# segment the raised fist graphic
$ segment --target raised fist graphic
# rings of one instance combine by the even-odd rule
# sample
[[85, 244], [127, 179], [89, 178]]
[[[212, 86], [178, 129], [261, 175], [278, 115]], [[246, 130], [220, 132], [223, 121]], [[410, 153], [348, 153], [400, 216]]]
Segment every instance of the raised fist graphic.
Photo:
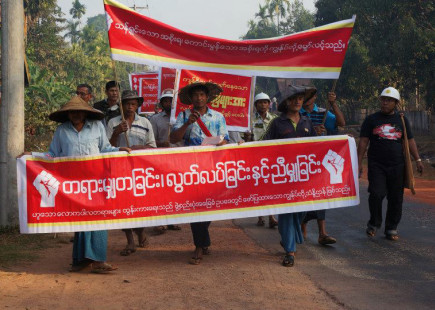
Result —
[[59, 185], [60, 185], [59, 181], [55, 178], [49, 173], [43, 170], [34, 180], [33, 184], [38, 191], [41, 195], [41, 202], [40, 207], [55, 207], [55, 197], [58, 191]]
[[330, 184], [335, 184], [342, 183], [342, 174], [344, 166], [344, 159], [339, 155], [335, 152], [331, 150], [329, 150], [327, 154], [325, 156], [322, 162], [323, 165], [329, 173], [330, 175]]

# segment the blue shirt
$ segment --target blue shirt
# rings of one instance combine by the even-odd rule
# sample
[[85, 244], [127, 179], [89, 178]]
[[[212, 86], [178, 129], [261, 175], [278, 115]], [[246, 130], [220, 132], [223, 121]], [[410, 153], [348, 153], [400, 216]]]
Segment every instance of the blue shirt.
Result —
[[73, 156], [92, 155], [101, 153], [118, 151], [119, 148], [111, 146], [106, 135], [106, 131], [102, 122], [94, 120], [86, 120], [82, 129], [79, 133], [74, 127], [70, 121], [65, 122], [58, 126], [55, 132], [49, 148], [49, 152], [50, 156], [55, 157]]
[[[201, 119], [212, 135], [212, 136], [216, 136], [223, 135], [225, 140], [229, 141], [229, 137], [224, 116], [220, 113], [209, 108], [208, 108], [206, 113], [200, 117]], [[202, 141], [206, 136], [201, 129], [197, 123], [195, 122], [188, 127], [184, 136], [184, 142], [186, 146], [201, 145]], [[187, 122], [189, 117], [191, 113], [190, 109], [182, 112], [178, 115], [176, 122], [172, 130], [178, 130], [183, 124]]]
[[313, 110], [310, 114], [303, 108], [301, 108], [300, 113], [304, 116], [308, 116], [312, 122], [313, 126], [318, 126], [322, 124], [325, 113], [327, 113], [326, 119], [324, 125], [328, 135], [338, 134], [337, 133], [336, 116], [332, 113], [329, 111], [324, 110], [326, 109], [320, 109], [315, 103], [314, 106]]

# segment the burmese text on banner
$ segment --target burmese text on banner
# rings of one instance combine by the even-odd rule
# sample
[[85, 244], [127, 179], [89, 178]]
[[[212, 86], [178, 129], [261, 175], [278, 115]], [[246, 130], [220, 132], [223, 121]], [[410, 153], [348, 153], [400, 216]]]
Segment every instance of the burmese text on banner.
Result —
[[113, 0], [104, 0], [112, 59], [117, 60], [180, 69], [186, 69], [217, 72], [250, 76], [262, 76], [292, 78], [315, 78], [338, 79], [354, 24], [355, 18], [345, 20], [286, 36], [268, 39], [237, 41], [216, 38], [188, 33], [142, 15], [122, 4]]
[[155, 113], [155, 108], [159, 101], [158, 93], [159, 91], [159, 78], [140, 78], [140, 85], [139, 90], [140, 88], [139, 96], [143, 97], [144, 99], [143, 103], [139, 110], [139, 113]]
[[[180, 70], [178, 82], [178, 90], [194, 82], [212, 82], [217, 84], [222, 87], [223, 91], [218, 97], [209, 104], [209, 107], [223, 114], [225, 118], [227, 127], [229, 131], [237, 131], [242, 132], [250, 130], [250, 115], [251, 89], [256, 78], [211, 72], [207, 72], [187, 70]], [[176, 119], [180, 112], [193, 107], [192, 105], [186, 105], [181, 102], [176, 93], [175, 105], [171, 112], [171, 122], [175, 123]]]
[[123, 153], [102, 154], [95, 156], [52, 158], [33, 156], [23, 156], [17, 160], [20, 227], [22, 233], [39, 233], [81, 231], [153, 226], [182, 223], [239, 218], [313, 210], [352, 206], [359, 204], [357, 157], [354, 138], [346, 136], [329, 136], [254, 142], [238, 145], [185, 147], [181, 148], [150, 149], [129, 154]]

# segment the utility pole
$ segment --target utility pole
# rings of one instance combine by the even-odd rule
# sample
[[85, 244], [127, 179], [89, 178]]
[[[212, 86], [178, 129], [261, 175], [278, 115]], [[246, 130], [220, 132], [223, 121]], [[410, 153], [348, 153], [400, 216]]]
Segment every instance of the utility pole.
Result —
[[1, 0], [2, 33], [1, 52], [1, 68], [2, 88], [0, 110], [0, 226], [6, 226], [18, 224], [18, 207], [16, 165], [16, 157], [24, 151], [24, 14], [23, 1], [11, 0]]

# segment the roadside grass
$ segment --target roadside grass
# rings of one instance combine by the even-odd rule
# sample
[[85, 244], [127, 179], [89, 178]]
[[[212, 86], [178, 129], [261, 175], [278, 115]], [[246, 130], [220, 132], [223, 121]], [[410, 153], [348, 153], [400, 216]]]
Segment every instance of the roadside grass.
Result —
[[7, 268], [18, 263], [32, 262], [39, 258], [39, 256], [44, 249], [56, 247], [60, 247], [62, 244], [69, 243], [69, 237], [65, 235], [58, 236], [54, 239], [54, 234], [20, 234], [18, 226], [14, 227], [0, 228], [0, 268]]

